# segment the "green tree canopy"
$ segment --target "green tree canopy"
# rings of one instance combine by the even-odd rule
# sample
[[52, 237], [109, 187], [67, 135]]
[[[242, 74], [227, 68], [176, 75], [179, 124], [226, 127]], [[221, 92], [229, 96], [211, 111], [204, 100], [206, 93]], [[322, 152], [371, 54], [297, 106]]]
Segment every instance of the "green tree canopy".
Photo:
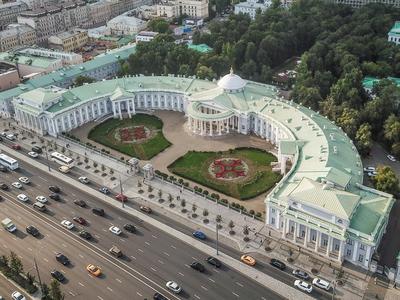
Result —
[[399, 189], [399, 181], [396, 175], [392, 169], [388, 166], [381, 166], [377, 168], [377, 174], [375, 178], [374, 177], [375, 188], [382, 191], [393, 194], [397, 194], [397, 193]]

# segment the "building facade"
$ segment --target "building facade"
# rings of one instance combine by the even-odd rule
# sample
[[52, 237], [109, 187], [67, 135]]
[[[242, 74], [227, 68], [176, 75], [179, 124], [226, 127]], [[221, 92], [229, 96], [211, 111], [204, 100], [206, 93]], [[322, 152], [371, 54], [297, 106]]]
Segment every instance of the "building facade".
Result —
[[392, 6], [399, 8], [400, 6], [400, 1], [396, 0], [326, 0], [332, 2], [339, 4], [342, 4], [349, 5], [355, 8], [359, 8], [367, 4], [372, 3], [379, 3]]
[[4, 52], [17, 47], [35, 45], [37, 41], [36, 31], [29, 26], [20, 24], [9, 24], [6, 29], [0, 32], [0, 52]]
[[132, 16], [125, 15], [121, 15], [114, 18], [107, 22], [107, 27], [111, 35], [133, 35], [143, 30], [147, 27], [147, 22]]
[[241, 13], [246, 14], [248, 14], [254, 21], [257, 11], [258, 11], [262, 12], [269, 8], [272, 4], [273, 3], [269, 0], [262, 1], [254, 0], [247, 0], [249, 1], [237, 3], [234, 7], [234, 13], [237, 14]]
[[198, 19], [207, 18], [209, 15], [208, 11], [208, 7], [209, 1], [207, 0], [169, 0], [171, 1], [161, 2], [157, 5], [157, 16], [171, 18], [183, 15], [186, 15], [190, 17]]
[[400, 43], [400, 21], [396, 21], [393, 27], [392, 27], [388, 33], [388, 41], [391, 42], [396, 43], [394, 44], [399, 45]]
[[48, 38], [48, 46], [49, 48], [63, 51], [68, 52], [72, 52], [84, 46], [88, 42], [89, 38], [86, 30], [74, 30], [72, 31], [67, 31], [59, 33]]
[[0, 6], [0, 30], [1, 30], [5, 29], [8, 24], [15, 23], [17, 20], [17, 16], [22, 12], [27, 11], [28, 7], [25, 3], [20, 1], [15, 1], [17, 2], [13, 2], [2, 4]]
[[20, 83], [20, 78], [17, 70], [13, 65], [2, 63], [0, 63], [0, 91], [2, 91], [7, 90], [16, 86]]
[[155, 38], [159, 33], [158, 32], [146, 31], [142, 31], [138, 33], [135, 38], [136, 43], [141, 42], [149, 42]]
[[61, 51], [50, 50], [45, 48], [31, 47], [26, 47], [28, 48], [18, 49], [17, 53], [32, 55], [42, 57], [46, 57], [50, 58], [61, 59], [64, 66], [69, 65], [73, 65], [82, 63], [83, 61], [82, 55], [75, 53], [69, 53]]

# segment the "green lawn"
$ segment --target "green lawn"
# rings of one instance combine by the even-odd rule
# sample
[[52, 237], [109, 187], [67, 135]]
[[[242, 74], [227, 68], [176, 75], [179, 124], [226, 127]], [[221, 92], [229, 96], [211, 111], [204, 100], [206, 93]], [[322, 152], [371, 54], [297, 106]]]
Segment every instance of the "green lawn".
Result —
[[[272, 171], [270, 164], [276, 160], [275, 156], [263, 150], [254, 148], [239, 148], [224, 152], [202, 152], [190, 151], [167, 167], [171, 172], [182, 177], [198, 183], [225, 194], [243, 200], [252, 198], [269, 190], [281, 179], [281, 175]], [[207, 171], [212, 161], [224, 157], [230, 157], [243, 160], [249, 167], [249, 172], [246, 178], [232, 181], [216, 179]]]
[[[148, 160], [170, 146], [171, 144], [164, 136], [161, 130], [162, 130], [163, 124], [161, 120], [155, 116], [144, 114], [136, 114], [130, 119], [109, 119], [93, 128], [90, 132], [88, 138], [96, 142], [130, 156], [132, 157], [136, 157], [143, 160]], [[155, 135], [143, 143], [122, 143], [118, 140], [114, 138], [115, 131], [122, 127], [133, 126], [138, 126], [143, 125], [149, 129], [155, 131]]]

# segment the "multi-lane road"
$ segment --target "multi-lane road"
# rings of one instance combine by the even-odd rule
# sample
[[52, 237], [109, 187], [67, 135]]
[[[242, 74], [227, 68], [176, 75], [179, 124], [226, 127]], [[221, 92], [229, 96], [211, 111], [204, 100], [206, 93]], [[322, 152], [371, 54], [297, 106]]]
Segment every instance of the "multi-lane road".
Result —
[[[58, 180], [26, 164], [20, 162], [21, 166], [17, 172], [1, 173], [1, 181], [11, 186], [10, 191], [0, 191], [3, 200], [0, 204], [0, 218], [9, 217], [15, 222], [19, 230], [15, 235], [1, 230], [0, 253], [6, 253], [12, 250], [21, 257], [26, 270], [33, 272], [33, 258], [36, 258], [42, 281], [50, 282], [50, 270], [57, 269], [64, 273], [67, 279], [63, 289], [67, 296], [82, 299], [150, 299], [156, 290], [172, 299], [281, 299], [281, 297], [238, 272], [227, 267], [216, 269], [204, 262], [205, 254], [165, 233], [112, 207], [72, 186]], [[63, 188], [62, 198], [59, 202], [49, 199], [47, 213], [38, 212], [31, 207], [37, 195], [49, 196], [48, 187], [51, 183]], [[125, 232], [119, 237], [108, 231], [111, 224], [121, 227], [126, 223], [133, 223], [139, 231], [134, 234]], [[75, 215], [85, 218], [88, 222], [87, 227], [75, 223], [75, 229], [70, 231], [62, 227], [60, 223], [63, 219], [72, 220]], [[184, 292], [177, 296], [167, 291], [164, 284], [169, 280], [174, 280], [182, 286]], [[104, 275], [99, 279], [88, 274], [85, 268], [90, 262], [102, 268]], [[70, 258], [72, 262], [71, 267], [64, 267], [55, 260], [55, 252], [61, 252]], [[28, 176], [32, 182], [19, 190], [10, 185], [21, 176]], [[189, 265], [194, 259], [203, 262], [208, 270], [203, 274], [191, 269]], [[36, 226], [42, 234], [40, 238], [35, 238], [25, 233], [25, 228], [28, 224]], [[77, 235], [79, 228], [84, 228], [94, 236], [93, 242], [84, 240]], [[108, 253], [112, 245], [117, 245], [125, 255], [119, 260]], [[95, 216], [91, 211], [91, 207], [102, 207], [106, 212], [106, 217]], [[32, 201], [28, 204], [22, 203], [15, 197], [20, 193], [25, 193]], [[89, 205], [83, 209], [72, 202], [76, 199], [82, 199]]]

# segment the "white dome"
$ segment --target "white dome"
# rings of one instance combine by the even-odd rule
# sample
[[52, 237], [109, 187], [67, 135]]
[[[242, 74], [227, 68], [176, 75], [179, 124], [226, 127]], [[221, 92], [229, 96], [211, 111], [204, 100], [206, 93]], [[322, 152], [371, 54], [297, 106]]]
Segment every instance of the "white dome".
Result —
[[231, 91], [239, 90], [243, 89], [246, 84], [246, 81], [244, 80], [239, 76], [233, 73], [233, 71], [231, 68], [230, 74], [228, 74], [221, 78], [218, 82], [218, 86], [224, 89], [225, 90], [233, 90]]

